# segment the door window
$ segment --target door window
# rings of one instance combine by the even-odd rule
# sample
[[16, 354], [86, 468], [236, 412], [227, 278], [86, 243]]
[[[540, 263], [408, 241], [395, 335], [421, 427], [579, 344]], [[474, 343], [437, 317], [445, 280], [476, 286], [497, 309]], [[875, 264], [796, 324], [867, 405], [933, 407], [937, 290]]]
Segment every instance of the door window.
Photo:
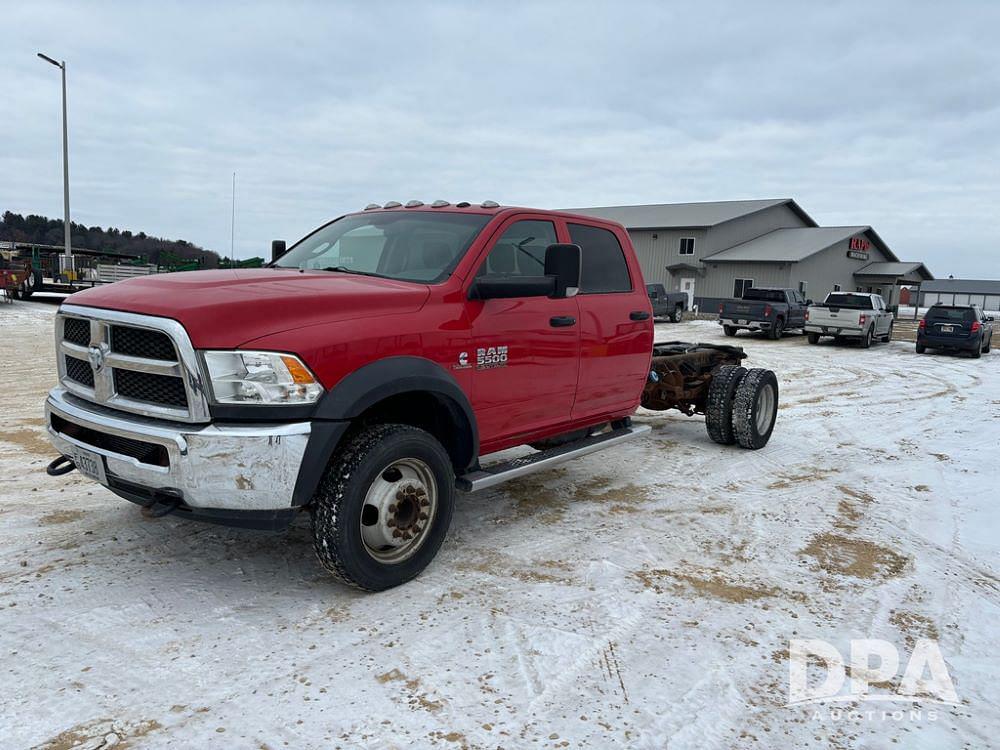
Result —
[[618, 239], [613, 232], [602, 228], [569, 223], [571, 242], [580, 246], [582, 251], [581, 277], [580, 294], [597, 293], [630, 292], [632, 287], [624, 252]]
[[499, 238], [479, 270], [476, 276], [544, 276], [545, 251], [549, 245], [557, 243], [556, 231], [553, 222], [541, 220], [520, 220], [508, 227]]

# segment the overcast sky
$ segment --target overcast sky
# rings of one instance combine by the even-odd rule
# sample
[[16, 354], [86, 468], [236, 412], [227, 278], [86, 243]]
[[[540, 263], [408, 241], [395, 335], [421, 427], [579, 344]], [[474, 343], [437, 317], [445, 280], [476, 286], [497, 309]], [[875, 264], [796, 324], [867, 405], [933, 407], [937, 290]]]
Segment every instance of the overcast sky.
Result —
[[0, 64], [0, 209], [62, 217], [59, 71], [35, 57], [37, 50], [68, 62], [72, 219], [90, 225], [113, 226], [196, 243], [225, 254], [230, 246], [231, 173], [237, 171], [236, 255], [264, 255], [272, 238], [295, 239], [330, 218], [373, 201], [444, 198], [547, 207], [793, 197], [822, 225], [871, 224], [903, 260], [924, 260], [936, 276], [1000, 277], [1000, 2], [728, 3], [423, 3], [96, 3], [4, 5]]

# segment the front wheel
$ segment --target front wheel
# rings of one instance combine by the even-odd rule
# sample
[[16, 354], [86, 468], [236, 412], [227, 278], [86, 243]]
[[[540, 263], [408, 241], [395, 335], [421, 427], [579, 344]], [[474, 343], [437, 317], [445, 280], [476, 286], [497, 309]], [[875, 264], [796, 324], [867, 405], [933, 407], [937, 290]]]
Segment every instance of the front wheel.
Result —
[[439, 442], [427, 432], [408, 425], [386, 424], [365, 428], [348, 441], [333, 459], [312, 501], [311, 509], [314, 549], [322, 565], [340, 581], [362, 590], [379, 591], [402, 584], [420, 574], [435, 556], [447, 533], [454, 507], [454, 474], [449, 456]]
[[809, 344], [814, 345], [819, 344], [820, 338], [820, 334], [811, 332], [807, 332], [807, 339]]

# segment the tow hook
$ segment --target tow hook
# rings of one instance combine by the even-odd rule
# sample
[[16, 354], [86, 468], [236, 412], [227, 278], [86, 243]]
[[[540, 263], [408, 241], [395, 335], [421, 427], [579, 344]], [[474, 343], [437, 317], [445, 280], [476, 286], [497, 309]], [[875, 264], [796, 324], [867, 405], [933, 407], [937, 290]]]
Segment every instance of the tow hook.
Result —
[[51, 476], [58, 476], [67, 474], [76, 469], [75, 463], [65, 456], [60, 455], [46, 466], [45, 472]]
[[146, 505], [142, 505], [142, 514], [148, 518], [159, 518], [170, 514], [177, 510], [183, 501], [179, 498], [167, 502], [159, 501], [153, 501]]

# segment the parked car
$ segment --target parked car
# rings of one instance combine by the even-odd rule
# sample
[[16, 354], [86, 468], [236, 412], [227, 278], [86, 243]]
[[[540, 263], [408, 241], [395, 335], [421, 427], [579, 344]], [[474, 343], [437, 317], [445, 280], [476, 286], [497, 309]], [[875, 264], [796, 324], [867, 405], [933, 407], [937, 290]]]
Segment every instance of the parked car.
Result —
[[831, 336], [838, 342], [845, 339], [857, 339], [863, 348], [869, 348], [875, 339], [885, 342], [891, 341], [894, 324], [894, 315], [887, 308], [881, 295], [868, 293], [831, 292], [823, 303], [809, 305], [807, 310], [805, 330], [810, 344], [818, 344], [822, 336]]
[[[415, 202], [374, 206], [329, 222], [289, 249], [275, 240], [269, 267], [167, 274], [137, 278], [77, 293], [61, 306], [55, 320], [59, 384], [48, 396], [45, 415], [51, 440], [61, 455], [46, 468], [54, 476], [76, 469], [155, 516], [174, 512], [190, 519], [282, 530], [302, 511], [311, 515], [314, 549], [322, 565], [341, 581], [365, 590], [383, 590], [415, 577], [434, 557], [448, 530], [457, 490], [476, 491], [644, 435], [650, 426], [631, 424], [637, 406], [705, 414], [710, 439], [755, 450], [768, 442], [777, 415], [778, 384], [773, 371], [739, 366], [745, 355], [738, 347], [671, 343], [654, 347], [651, 305], [629, 235], [621, 224], [558, 212], [439, 202], [428, 206]], [[538, 452], [489, 463], [489, 455], [524, 444]]]
[[986, 315], [982, 309], [975, 305], [959, 306], [938, 305], [930, 308], [919, 323], [916, 342], [916, 353], [923, 353], [928, 349], [937, 349], [957, 351], [969, 351], [973, 358], [980, 358], [982, 353], [990, 353], [994, 324], [994, 317]]
[[794, 289], [778, 288], [750, 288], [746, 289], [741, 300], [723, 302], [719, 308], [719, 322], [727, 336], [735, 336], [738, 330], [764, 331], [770, 339], [779, 339], [787, 329], [801, 329], [805, 323], [805, 310], [812, 300], [806, 300], [800, 292]]
[[688, 295], [684, 292], [667, 292], [663, 284], [647, 284], [646, 288], [652, 307], [654, 318], [665, 317], [676, 323], [681, 321], [683, 313], [688, 308]]

